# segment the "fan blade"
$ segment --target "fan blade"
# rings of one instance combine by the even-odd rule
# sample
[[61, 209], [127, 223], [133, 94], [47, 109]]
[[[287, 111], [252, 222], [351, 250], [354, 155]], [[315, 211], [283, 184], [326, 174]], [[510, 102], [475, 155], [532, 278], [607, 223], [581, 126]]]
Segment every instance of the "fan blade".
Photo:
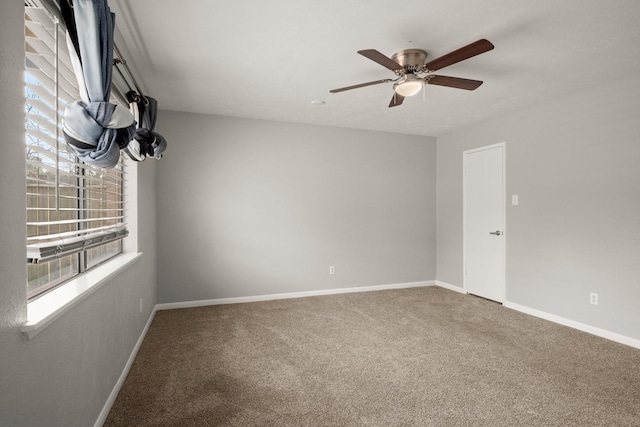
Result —
[[356, 53], [358, 53], [379, 64], [391, 70], [392, 71], [403, 70], [403, 66], [394, 61], [378, 51], [374, 49], [369, 49], [365, 50], [361, 50]]
[[432, 61], [428, 62], [425, 66], [429, 71], [435, 71], [440, 69], [470, 58], [493, 49], [494, 45], [486, 39], [482, 39], [475, 42], [447, 54]]
[[466, 79], [461, 78], [444, 76], [436, 75], [431, 75], [427, 80], [427, 84], [432, 84], [462, 89], [469, 90], [474, 90], [484, 83], [482, 81]]
[[344, 91], [358, 88], [363, 87], [379, 84], [391, 82], [393, 80], [391, 79], [384, 79], [382, 80], [374, 81], [346, 87], [330, 90], [330, 93], [336, 93]]
[[405, 97], [401, 95], [394, 92], [394, 94], [389, 105], [389, 107], [393, 107], [401, 105], [403, 102]]

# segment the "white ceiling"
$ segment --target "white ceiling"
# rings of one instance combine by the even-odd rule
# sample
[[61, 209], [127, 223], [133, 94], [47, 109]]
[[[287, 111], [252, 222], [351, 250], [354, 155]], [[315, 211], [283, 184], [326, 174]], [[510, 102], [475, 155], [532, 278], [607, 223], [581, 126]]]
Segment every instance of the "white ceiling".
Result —
[[[436, 136], [456, 128], [499, 116], [612, 80], [640, 75], [640, 1], [636, 0], [304, 0], [259, 0], [237, 1], [205, 0], [110, 0], [110, 6], [116, 14], [116, 25], [130, 52], [127, 60], [134, 65], [144, 89], [159, 102], [160, 109]], [[473, 92], [428, 84], [424, 92], [406, 100], [401, 107], [387, 108], [393, 92], [391, 83], [331, 94], [330, 89], [386, 78], [394, 78], [394, 73], [356, 53], [363, 49], [376, 49], [388, 56], [401, 49], [418, 48], [426, 50], [431, 60], [483, 37], [491, 41], [496, 49], [438, 71], [436, 74], [483, 80], [484, 84]], [[324, 106], [311, 105], [311, 100], [324, 100]]]

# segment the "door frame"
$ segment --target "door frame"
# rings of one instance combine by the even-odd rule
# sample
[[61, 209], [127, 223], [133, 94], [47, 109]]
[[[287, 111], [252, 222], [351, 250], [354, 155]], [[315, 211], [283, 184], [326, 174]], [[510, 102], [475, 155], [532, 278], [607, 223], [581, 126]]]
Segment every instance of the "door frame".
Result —
[[506, 292], [507, 288], [506, 277], [506, 254], [507, 246], [506, 237], [507, 233], [506, 226], [506, 207], [507, 203], [506, 190], [506, 141], [463, 151], [462, 155], [463, 195], [463, 264], [462, 268], [463, 282], [463, 291], [468, 294], [467, 277], [467, 264], [466, 260], [467, 254], [467, 208], [466, 204], [467, 194], [467, 176], [466, 172], [467, 162], [467, 155], [482, 151], [500, 147], [502, 148], [502, 182], [503, 186], [502, 191], [503, 195], [502, 200], [502, 232], [504, 237], [502, 246], [503, 268], [501, 273], [504, 286], [501, 291], [502, 297], [499, 303], [504, 304], [506, 301]]

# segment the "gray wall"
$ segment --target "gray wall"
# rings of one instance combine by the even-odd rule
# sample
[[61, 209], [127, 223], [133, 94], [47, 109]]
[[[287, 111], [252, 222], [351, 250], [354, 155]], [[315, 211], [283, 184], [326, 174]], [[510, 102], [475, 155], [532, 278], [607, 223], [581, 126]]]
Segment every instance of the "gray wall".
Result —
[[[635, 78], [629, 81], [601, 82], [582, 93], [438, 137], [438, 227], [437, 279], [458, 286], [463, 286], [462, 267], [462, 151], [506, 140], [507, 226], [507, 300], [525, 306], [638, 339], [640, 335], [640, 280], [638, 274], [640, 263], [640, 104], [640, 82]], [[598, 292], [600, 301], [599, 307], [589, 305], [589, 292]], [[512, 194], [519, 194], [519, 206], [510, 206]]]
[[[435, 171], [435, 138], [161, 111], [157, 129], [171, 142], [169, 155], [159, 163], [158, 178], [159, 302], [173, 302], [432, 280], [435, 276]], [[336, 275], [328, 275], [330, 265], [336, 265]]]
[[[93, 425], [122, 371], [155, 303], [156, 262], [155, 257], [155, 164], [147, 162], [139, 167], [140, 186], [139, 206], [142, 219], [139, 224], [140, 250], [145, 253], [139, 261], [68, 312], [28, 342], [18, 328], [26, 319], [25, 209], [23, 52], [24, 48], [23, 28], [24, 4], [18, 1], [0, 2], [0, 37], [2, 44], [0, 63], [0, 133], [2, 152], [0, 159], [0, 405], [0, 426], [84, 427]], [[142, 297], [145, 302], [143, 313], [139, 313], [138, 300]]]

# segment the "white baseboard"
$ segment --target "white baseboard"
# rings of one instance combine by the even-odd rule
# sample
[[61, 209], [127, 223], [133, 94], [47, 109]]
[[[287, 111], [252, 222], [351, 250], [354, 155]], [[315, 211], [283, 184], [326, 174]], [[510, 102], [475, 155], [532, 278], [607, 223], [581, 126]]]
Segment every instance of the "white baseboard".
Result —
[[616, 342], [640, 349], [640, 340], [629, 337], [602, 329], [585, 324], [559, 316], [518, 304], [506, 301], [505, 301], [503, 305], [508, 308], [530, 315], [547, 320], [585, 332]]
[[253, 302], [295, 298], [314, 296], [338, 294], [375, 291], [391, 289], [397, 289], [432, 286], [436, 285], [436, 281], [429, 281], [411, 282], [395, 284], [368, 286], [357, 286], [345, 288], [328, 289], [285, 293], [251, 296], [201, 300], [159, 304], [155, 305], [157, 310], [164, 310], [182, 308], [188, 308], [215, 305]]
[[108, 398], [93, 427], [102, 427], [119, 392], [126, 378], [144, 339], [155, 316], [156, 308], [154, 308], [150, 315], [148, 320], [130, 355], [124, 368], [118, 380]]
[[[540, 318], [598, 336], [616, 342], [640, 349], [640, 340], [612, 332], [549, 313], [511, 302], [505, 301], [502, 306], [533, 316]], [[436, 280], [435, 284], [440, 287], [460, 293], [468, 294], [463, 288]]]
[[453, 291], [460, 293], [467, 294], [467, 293], [464, 289], [464, 288], [457, 286], [444, 282], [436, 280], [434, 285]]

